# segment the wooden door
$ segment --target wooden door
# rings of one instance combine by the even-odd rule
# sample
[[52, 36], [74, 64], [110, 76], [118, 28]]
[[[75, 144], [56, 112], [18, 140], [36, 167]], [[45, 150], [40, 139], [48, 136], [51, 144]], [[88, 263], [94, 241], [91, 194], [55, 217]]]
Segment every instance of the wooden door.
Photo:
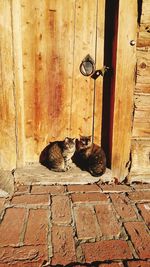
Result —
[[[63, 139], [66, 136], [78, 137], [79, 134], [88, 135], [93, 135], [95, 142], [100, 143], [101, 129], [102, 91], [102, 76], [95, 81], [90, 77], [86, 77], [81, 74], [79, 68], [80, 64], [88, 53], [93, 58], [96, 64], [96, 68], [102, 68], [103, 64], [104, 30], [104, 24], [105, 0], [43, 0], [29, 1], [31, 0], [23, 0], [19, 1], [13, 1], [14, 17], [17, 9], [19, 21], [17, 21], [13, 18], [15, 29], [20, 22], [19, 32], [21, 28], [21, 40], [18, 40], [22, 53], [22, 62], [23, 68], [22, 72], [23, 82], [22, 88], [23, 92], [21, 98], [23, 98], [24, 108], [23, 112], [24, 122], [21, 122], [24, 129], [23, 143], [24, 149], [24, 161], [27, 162], [38, 161], [39, 155], [44, 146], [50, 141]], [[21, 158], [23, 154], [20, 153]]]

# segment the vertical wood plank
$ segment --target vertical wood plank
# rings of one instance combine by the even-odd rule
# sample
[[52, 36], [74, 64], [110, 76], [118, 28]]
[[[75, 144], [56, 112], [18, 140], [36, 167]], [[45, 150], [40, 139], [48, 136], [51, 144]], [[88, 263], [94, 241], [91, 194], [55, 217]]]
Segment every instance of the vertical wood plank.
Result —
[[[97, 24], [96, 43], [96, 69], [100, 69], [103, 67], [104, 61], [104, 35], [105, 15], [105, 0], [98, 0], [97, 3]], [[94, 112], [93, 117], [94, 115], [94, 123], [93, 127], [94, 127], [93, 131], [94, 137], [94, 142], [98, 144], [102, 143], [101, 142], [101, 137], [102, 117], [102, 100], [103, 98], [102, 93], [103, 79], [101, 75], [95, 82], [95, 95]]]
[[22, 51], [22, 44], [21, 23], [21, 4], [20, 0], [13, 0], [11, 1], [12, 5], [12, 19], [13, 39], [13, 43], [14, 63], [14, 81], [15, 93], [16, 113], [16, 125], [17, 145], [17, 167], [19, 167], [24, 166], [25, 160], [25, 138], [24, 133], [25, 135], [24, 126], [24, 103], [23, 72]]
[[25, 96], [25, 123], [26, 145], [26, 161], [37, 161], [40, 153], [44, 146], [50, 141], [62, 139], [69, 134], [71, 98], [73, 56], [73, 41], [74, 19], [74, 1], [62, 0], [61, 5], [59, 0], [54, 1], [54, 0], [49, 1], [45, 0], [39, 1], [22, 0], [22, 7], [23, 51], [24, 78]]
[[131, 46], [130, 43], [131, 39], [136, 41], [137, 25], [137, 1], [132, 1], [128, 0], [126, 1], [120, 0], [119, 5], [118, 31], [117, 55], [116, 68], [114, 102], [113, 126], [112, 149], [112, 165], [113, 175], [121, 180], [123, 180], [128, 173], [128, 169], [127, 166], [130, 159], [131, 139], [131, 130], [133, 117], [133, 93], [135, 85], [135, 75], [136, 53], [136, 46]]
[[14, 85], [13, 83], [14, 79], [13, 66], [13, 57], [12, 36], [12, 32], [11, 9], [11, 5], [9, 0], [4, 1], [0, 1], [0, 33], [1, 31], [0, 38], [0, 166], [1, 168], [10, 170], [16, 167], [16, 128], [15, 130], [16, 119], [15, 112], [16, 108], [14, 98]]
[[[70, 135], [70, 115], [71, 103], [72, 83], [73, 61], [73, 53], [74, 31], [74, 14], [75, 2], [74, 0], [68, 1], [67, 0], [59, 1], [51, 0], [49, 5], [50, 9], [51, 24], [50, 39], [51, 46], [50, 51], [51, 51], [49, 69], [51, 74], [49, 78], [50, 90], [53, 91], [53, 98], [51, 102], [53, 108], [52, 113], [52, 120], [53, 126], [52, 130], [51, 139], [55, 140], [64, 138], [66, 136]], [[53, 86], [50, 85], [53, 84]]]
[[93, 117], [93, 111], [94, 89], [94, 80], [89, 77], [83, 76], [80, 72], [79, 67], [82, 61], [88, 53], [95, 61], [95, 42], [96, 38], [97, 8], [97, 0], [92, 1], [88, 0], [87, 1], [81, 0], [76, 0], [75, 21], [75, 25], [74, 48], [74, 60], [73, 83], [72, 99], [71, 122], [71, 135], [77, 137], [81, 134], [82, 135], [92, 135]]
[[22, 39], [22, 50], [23, 72], [23, 76], [24, 98], [24, 113], [25, 119], [24, 117], [25, 133], [25, 145], [26, 149], [25, 162], [30, 156], [30, 161], [32, 156], [32, 161], [34, 161], [35, 157], [35, 149], [36, 143], [34, 139], [34, 125], [35, 117], [34, 119], [35, 105], [34, 90], [35, 84], [34, 86], [35, 76], [35, 48], [36, 44], [35, 33], [35, 16], [34, 1], [30, 2], [25, 0], [26, 1], [21, 1], [21, 17]]

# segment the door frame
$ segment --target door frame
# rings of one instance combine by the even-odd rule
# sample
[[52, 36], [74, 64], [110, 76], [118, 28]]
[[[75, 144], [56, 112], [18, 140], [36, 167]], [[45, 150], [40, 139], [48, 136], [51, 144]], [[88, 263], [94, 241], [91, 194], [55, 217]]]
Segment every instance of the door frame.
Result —
[[131, 139], [132, 135], [133, 115], [134, 106], [133, 97], [135, 87], [136, 71], [136, 45], [132, 45], [131, 41], [134, 40], [136, 43], [137, 33], [137, 1], [121, 0], [117, 1], [119, 5], [118, 6], [117, 31], [113, 46], [113, 50], [114, 54], [112, 55], [113, 69], [114, 73], [111, 86], [112, 86], [111, 94], [111, 107], [110, 132], [111, 162], [112, 176], [118, 178], [120, 182], [125, 179], [128, 175], [130, 170], [131, 164]]

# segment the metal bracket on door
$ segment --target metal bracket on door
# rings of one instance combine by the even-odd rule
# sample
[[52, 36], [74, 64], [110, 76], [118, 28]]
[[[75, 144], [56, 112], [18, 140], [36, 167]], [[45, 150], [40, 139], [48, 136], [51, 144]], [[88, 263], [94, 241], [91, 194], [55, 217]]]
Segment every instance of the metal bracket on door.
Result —
[[91, 76], [91, 79], [92, 77], [95, 81], [100, 75], [103, 77], [104, 77], [105, 73], [109, 71], [107, 70], [110, 70], [110, 68], [106, 66], [102, 67], [104, 68], [95, 71]]

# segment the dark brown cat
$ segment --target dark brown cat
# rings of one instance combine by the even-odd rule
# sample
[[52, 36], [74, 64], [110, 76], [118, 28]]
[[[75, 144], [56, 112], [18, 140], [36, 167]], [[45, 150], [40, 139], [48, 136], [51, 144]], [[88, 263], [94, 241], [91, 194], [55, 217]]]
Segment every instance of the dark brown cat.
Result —
[[40, 163], [45, 166], [54, 171], [59, 172], [64, 172], [70, 169], [72, 160], [71, 159], [75, 151], [75, 138], [71, 138], [67, 137], [62, 141], [56, 141], [52, 142], [47, 146], [45, 147], [40, 156]]
[[80, 136], [80, 140], [77, 139], [76, 142], [76, 151], [74, 157], [74, 161], [81, 169], [89, 171], [93, 176], [100, 176], [105, 172], [106, 168], [106, 157], [104, 152], [102, 148], [95, 144], [91, 142], [91, 136]]

